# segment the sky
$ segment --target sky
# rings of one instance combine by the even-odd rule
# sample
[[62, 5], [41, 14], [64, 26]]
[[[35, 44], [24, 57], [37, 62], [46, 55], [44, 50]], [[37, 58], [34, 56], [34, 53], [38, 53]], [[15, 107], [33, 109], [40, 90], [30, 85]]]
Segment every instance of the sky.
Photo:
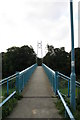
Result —
[[[42, 41], [43, 56], [45, 55], [47, 51], [46, 46], [47, 44], [52, 45], [56, 48], [65, 47], [65, 50], [69, 52], [71, 49], [71, 42], [70, 23], [70, 11], [69, 0], [59, 1], [61, 0], [4, 0], [0, 1], [0, 52], [5, 52], [6, 50], [7, 49], [13, 46], [17, 46], [20, 47], [24, 45], [31, 45], [34, 49], [37, 54], [37, 42], [41, 42]], [[73, 4], [74, 20], [74, 33], [75, 47], [78, 47], [78, 1], [80, 0], [76, 0], [76, 2], [73, 0]], [[39, 50], [39, 57], [40, 55], [40, 48]]]

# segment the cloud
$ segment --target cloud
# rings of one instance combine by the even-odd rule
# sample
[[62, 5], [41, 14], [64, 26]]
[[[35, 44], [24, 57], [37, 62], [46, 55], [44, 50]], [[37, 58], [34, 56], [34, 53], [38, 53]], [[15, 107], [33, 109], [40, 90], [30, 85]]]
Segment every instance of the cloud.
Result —
[[[43, 19], [47, 19], [52, 21], [54, 19], [55, 20], [60, 18], [63, 13], [64, 15], [67, 9], [67, 4], [66, 3], [56, 2], [51, 2], [53, 3], [50, 2], [51, 0], [47, 2], [44, 2], [45, 1], [43, 0], [43, 2], [39, 1], [39, 0], [36, 2], [31, 2], [33, 3], [29, 2], [26, 2], [26, 8], [28, 5], [28, 8], [26, 10], [26, 15], [28, 19], [33, 19], [31, 20], [37, 19], [42, 20]], [[64, 9], [64, 14], [63, 12]]]
[[[0, 40], [2, 41], [0, 45], [0, 51], [3, 51], [9, 47], [14, 46], [21, 46], [25, 44], [32, 45], [36, 52], [37, 50], [37, 41], [43, 41], [43, 51], [46, 51], [44, 50], [47, 43], [55, 45], [53, 46], [55, 47], [59, 47], [63, 46], [70, 50], [70, 46], [69, 49], [67, 44], [66, 46], [66, 43], [70, 44], [70, 27], [69, 10], [69, 6], [68, 2], [61, 2], [63, 1], [54, 2], [54, 0], [13, 0], [15, 1], [9, 0], [2, 0], [4, 1], [0, 1], [0, 31], [1, 35], [0, 36]], [[43, 54], [45, 54], [44, 52]], [[77, 22], [77, 19], [76, 20]]]

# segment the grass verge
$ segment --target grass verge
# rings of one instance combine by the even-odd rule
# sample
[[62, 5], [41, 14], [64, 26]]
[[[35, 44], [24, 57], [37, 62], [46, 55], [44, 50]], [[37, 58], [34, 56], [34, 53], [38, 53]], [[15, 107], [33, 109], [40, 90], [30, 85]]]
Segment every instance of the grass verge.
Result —
[[[56, 104], [57, 109], [59, 110], [59, 113], [64, 119], [65, 115], [65, 109], [60, 99], [58, 99], [55, 104]], [[76, 99], [76, 111], [74, 112], [72, 112], [75, 119], [76, 120], [80, 120], [80, 100]], [[69, 98], [65, 98], [64, 97], [65, 101], [70, 109], [71, 111], [70, 104]], [[67, 119], [70, 120], [70, 119], [67, 114]]]
[[[24, 96], [20, 95], [22, 94], [16, 93], [13, 97], [6, 102], [2, 107], [2, 119], [6, 118], [9, 114], [10, 116], [10, 112], [11, 113], [13, 109], [16, 105], [18, 101], [19, 100]], [[7, 97], [6, 94], [5, 95], [4, 99]]]

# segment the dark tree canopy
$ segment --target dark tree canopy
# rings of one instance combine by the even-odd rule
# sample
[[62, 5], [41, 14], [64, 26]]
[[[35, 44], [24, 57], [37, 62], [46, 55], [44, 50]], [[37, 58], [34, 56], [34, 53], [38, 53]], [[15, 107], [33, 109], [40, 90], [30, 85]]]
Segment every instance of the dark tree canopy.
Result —
[[2, 73], [3, 78], [13, 74], [17, 71], [21, 71], [21, 70], [25, 69], [30, 66], [36, 62], [36, 55], [31, 45], [30, 47], [26, 45], [27, 46], [17, 47], [12, 47], [6, 50], [8, 51], [5, 53], [1, 53], [3, 54], [2, 57], [3, 55], [2, 60], [2, 71], [3, 75]]
[[[48, 52], [44, 58], [44, 60], [43, 60], [46, 65], [47, 65], [52, 69], [56, 71], [58, 71], [65, 74], [69, 75], [68, 66], [68, 61], [69, 53], [66, 52], [64, 47], [60, 48], [55, 48], [55, 50], [53, 46], [49, 46], [48, 44]], [[50, 48], [50, 49], [49, 50], [49, 48]]]
[[[70, 53], [66, 52], [64, 47], [59, 48], [55, 48], [51, 45], [52, 46], [47, 45], [48, 51], [48, 52], [44, 58], [43, 60], [45, 64], [49, 66], [51, 68], [56, 71], [58, 71], [66, 75], [70, 76], [71, 72], [71, 51]], [[75, 69], [77, 77], [80, 76], [80, 48], [75, 48]]]
[[[26, 45], [25, 46], [19, 47], [12, 47], [7, 49], [7, 52], [3, 53], [2, 54], [2, 76], [3, 78], [13, 74], [17, 71], [21, 71], [25, 69], [35, 63], [36, 63], [36, 55], [31, 45], [30, 47]], [[43, 59], [43, 62], [52, 69], [56, 71], [58, 71], [66, 75], [70, 76], [71, 70], [71, 51], [70, 53], [66, 52], [64, 47], [58, 48], [53, 48], [55, 47], [51, 45], [47, 45], [48, 52], [47, 53]], [[80, 79], [80, 48], [75, 48], [75, 69], [77, 77], [79, 76]], [[42, 59], [38, 58], [37, 57], [38, 65], [41, 65], [42, 63]]]

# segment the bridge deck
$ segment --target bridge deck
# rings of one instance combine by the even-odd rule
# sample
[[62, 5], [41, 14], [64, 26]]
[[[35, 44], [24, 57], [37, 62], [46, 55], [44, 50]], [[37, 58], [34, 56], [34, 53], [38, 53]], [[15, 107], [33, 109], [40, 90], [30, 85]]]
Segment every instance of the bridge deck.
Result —
[[8, 118], [61, 118], [61, 117], [58, 113], [58, 111], [55, 106], [54, 101], [55, 103], [56, 99], [55, 97], [52, 98], [52, 96], [54, 96], [49, 83], [48, 79], [42, 67], [39, 66], [35, 71], [32, 76], [28, 83], [24, 89], [22, 93], [23, 94], [23, 98], [19, 101], [18, 102], [17, 106], [15, 107], [13, 111]]

